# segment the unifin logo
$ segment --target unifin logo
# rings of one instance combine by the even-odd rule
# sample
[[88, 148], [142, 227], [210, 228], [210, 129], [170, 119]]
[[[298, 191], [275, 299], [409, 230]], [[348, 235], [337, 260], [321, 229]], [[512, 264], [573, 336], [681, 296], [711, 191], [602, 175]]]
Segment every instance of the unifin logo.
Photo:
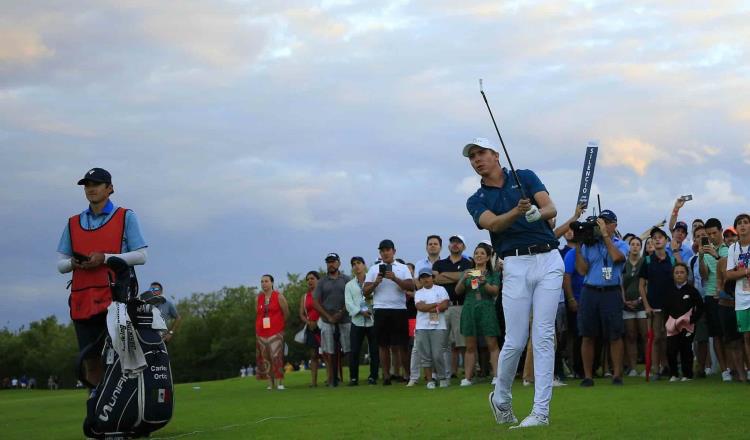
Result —
[[113, 391], [111, 396], [109, 402], [102, 407], [102, 413], [97, 417], [104, 422], [108, 421], [111, 412], [116, 404], [120, 394], [121, 394], [123, 385], [127, 379], [125, 375], [122, 375], [118, 381], [117, 385]]

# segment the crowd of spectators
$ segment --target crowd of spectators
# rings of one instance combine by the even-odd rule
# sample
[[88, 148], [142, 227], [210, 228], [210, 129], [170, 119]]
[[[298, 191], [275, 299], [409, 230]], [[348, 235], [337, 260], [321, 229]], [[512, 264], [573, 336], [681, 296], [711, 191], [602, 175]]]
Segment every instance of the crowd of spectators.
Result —
[[[565, 241], [559, 250], [566, 266], [555, 323], [555, 386], [565, 386], [570, 378], [579, 379], [580, 386], [592, 387], [596, 377], [610, 377], [612, 385], [623, 385], [622, 376], [648, 376], [649, 380], [687, 381], [719, 373], [724, 382], [748, 382], [750, 372], [750, 214], [739, 214], [726, 229], [718, 218], [694, 219], [690, 226], [678, 217], [686, 199], [677, 199], [670, 220], [639, 234], [621, 234], [616, 213], [608, 209], [585, 221], [596, 226], [595, 238], [584, 240], [569, 226], [583, 214], [579, 206], [571, 219], [553, 231]], [[369, 365], [367, 384], [415, 386], [423, 381], [428, 390], [457, 384], [465, 388], [478, 383], [478, 375], [488, 375], [494, 385], [499, 351], [504, 341], [502, 286], [503, 263], [487, 240], [470, 249], [459, 233], [448, 238], [448, 255], [442, 259], [443, 239], [436, 234], [426, 237], [426, 257], [412, 264], [396, 257], [396, 246], [389, 238], [379, 242], [379, 259], [369, 265], [361, 255], [349, 259], [351, 277], [342, 271], [339, 254], [326, 254], [326, 274], [310, 271], [306, 277], [308, 290], [300, 303], [299, 316], [305, 326], [303, 343], [307, 345], [312, 387], [318, 386], [318, 366], [325, 360], [327, 386], [335, 387], [344, 381], [343, 364], [348, 364], [349, 386], [359, 386], [359, 368], [363, 358]], [[269, 380], [269, 388], [283, 389], [283, 328], [290, 315], [283, 294], [273, 289], [273, 277], [264, 275], [258, 301], [256, 329], [258, 337], [256, 378]], [[533, 372], [519, 372], [527, 385], [533, 381]], [[524, 364], [527, 370], [533, 368], [529, 346]]]

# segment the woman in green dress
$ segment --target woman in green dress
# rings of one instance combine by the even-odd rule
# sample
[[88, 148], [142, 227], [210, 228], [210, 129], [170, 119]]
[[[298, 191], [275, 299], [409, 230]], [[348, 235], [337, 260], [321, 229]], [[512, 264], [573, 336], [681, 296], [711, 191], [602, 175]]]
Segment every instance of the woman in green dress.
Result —
[[475, 267], [464, 272], [456, 287], [456, 295], [466, 295], [461, 316], [460, 330], [466, 341], [465, 364], [465, 378], [470, 383], [474, 375], [477, 356], [477, 337], [484, 336], [489, 350], [494, 384], [496, 380], [497, 364], [499, 352], [498, 341], [500, 330], [495, 309], [495, 299], [499, 293], [500, 276], [492, 270], [491, 258], [493, 250], [490, 246], [481, 242], [476, 248], [473, 255]]

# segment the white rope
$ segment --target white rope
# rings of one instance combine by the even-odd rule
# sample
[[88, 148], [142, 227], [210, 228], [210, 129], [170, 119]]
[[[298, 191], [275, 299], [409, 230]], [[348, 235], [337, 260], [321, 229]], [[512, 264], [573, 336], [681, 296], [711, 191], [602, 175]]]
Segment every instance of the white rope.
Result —
[[296, 418], [305, 417], [305, 415], [298, 415], [294, 416], [274, 416], [268, 417], [251, 422], [242, 424], [233, 424], [215, 428], [208, 430], [198, 430], [173, 436], [167, 437], [152, 437], [152, 440], [170, 440], [190, 436], [224, 430], [227, 430], [239, 427], [262, 423], [271, 420], [283, 420]]

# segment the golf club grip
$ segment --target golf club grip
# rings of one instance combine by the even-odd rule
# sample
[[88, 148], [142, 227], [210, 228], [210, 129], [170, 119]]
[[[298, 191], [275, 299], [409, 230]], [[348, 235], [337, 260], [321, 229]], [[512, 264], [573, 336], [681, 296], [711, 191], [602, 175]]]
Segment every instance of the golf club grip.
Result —
[[483, 98], [489, 113], [495, 129], [501, 144], [503, 150], [516, 183], [523, 199], [528, 198], [525, 192], [507, 151], [504, 142], [500, 133], [490, 106], [483, 90], [479, 90]]

